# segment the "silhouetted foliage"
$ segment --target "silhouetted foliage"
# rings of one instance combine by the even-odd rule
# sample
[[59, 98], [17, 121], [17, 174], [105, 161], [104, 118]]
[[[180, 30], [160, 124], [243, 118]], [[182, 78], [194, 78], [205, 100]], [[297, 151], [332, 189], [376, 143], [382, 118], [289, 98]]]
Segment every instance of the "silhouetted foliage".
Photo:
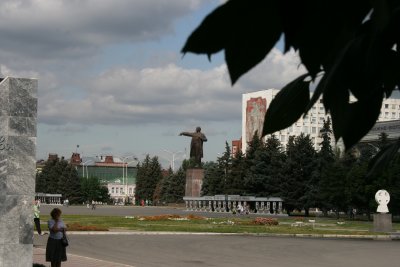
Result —
[[[299, 52], [300, 58], [307, 72], [285, 86], [271, 103], [267, 112], [263, 132], [263, 136], [285, 128], [295, 122], [312, 107], [322, 95], [325, 110], [331, 114], [335, 140], [342, 138], [347, 149], [351, 148], [372, 128], [378, 118], [383, 98], [391, 95], [394, 89], [400, 87], [400, 1], [388, 0], [373, 1], [357, 0], [350, 1], [340, 0], [317, 1], [259, 0], [248, 1], [238, 0], [229, 0], [209, 14], [191, 34], [182, 49], [182, 53], [193, 53], [211, 55], [223, 50], [231, 79], [233, 85], [245, 73], [262, 61], [282, 35], [284, 39], [285, 53], [292, 49]], [[382, 150], [376, 163], [382, 163], [394, 157], [393, 150], [389, 150]], [[310, 81], [319, 82], [310, 100], [309, 93]], [[354, 95], [357, 101], [350, 103], [350, 94]], [[397, 151], [400, 146], [400, 139], [393, 149]], [[318, 75], [320, 80], [316, 81]]]

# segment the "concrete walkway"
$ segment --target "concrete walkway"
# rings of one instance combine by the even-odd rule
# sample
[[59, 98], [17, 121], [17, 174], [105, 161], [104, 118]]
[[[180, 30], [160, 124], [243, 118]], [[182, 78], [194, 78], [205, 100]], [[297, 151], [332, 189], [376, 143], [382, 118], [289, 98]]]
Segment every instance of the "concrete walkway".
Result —
[[[129, 265], [114, 263], [102, 260], [86, 257], [67, 253], [67, 261], [62, 263], [62, 267], [79, 267], [83, 266], [88, 267], [134, 267], [133, 265]], [[38, 248], [34, 247], [33, 254], [33, 262], [36, 263], [42, 264], [46, 266], [50, 266], [50, 262], [46, 262], [45, 259], [45, 249], [41, 248]]]

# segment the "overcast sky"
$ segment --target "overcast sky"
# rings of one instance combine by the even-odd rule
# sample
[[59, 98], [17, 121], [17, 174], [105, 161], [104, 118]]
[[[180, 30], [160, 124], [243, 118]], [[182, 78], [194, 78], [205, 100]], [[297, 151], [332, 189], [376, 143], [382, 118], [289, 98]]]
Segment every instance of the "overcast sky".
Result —
[[[194, 131], [196, 126], [201, 126], [209, 141], [204, 144], [205, 160], [213, 160], [224, 151], [225, 141], [241, 138], [241, 98], [242, 93], [271, 88], [280, 88], [286, 83], [305, 71], [299, 67], [299, 57], [293, 53], [282, 55], [280, 42], [265, 61], [240, 79], [236, 86], [231, 86], [222, 54], [214, 55], [210, 64], [206, 56], [187, 54], [182, 58], [180, 51], [190, 33], [206, 15], [220, 4], [220, 0], [0, 0], [0, 76], [33, 77], [39, 80], [38, 130], [37, 137], [37, 159], [47, 158], [48, 153], [56, 153], [69, 158], [79, 145], [78, 152], [85, 156], [108, 155], [124, 156], [135, 155], [141, 160], [146, 153], [159, 156], [164, 166], [168, 166], [168, 161], [172, 156], [163, 150], [175, 152], [189, 150], [190, 138], [177, 135], [182, 131]], [[177, 160], [182, 157], [182, 153], [176, 153]]]

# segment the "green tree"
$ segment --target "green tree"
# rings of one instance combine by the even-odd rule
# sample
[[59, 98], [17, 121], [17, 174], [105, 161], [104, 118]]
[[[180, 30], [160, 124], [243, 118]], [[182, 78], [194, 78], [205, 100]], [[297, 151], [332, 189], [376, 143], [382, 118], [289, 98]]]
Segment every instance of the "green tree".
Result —
[[232, 160], [231, 156], [230, 147], [226, 141], [225, 146], [225, 151], [221, 156], [217, 158], [217, 162], [207, 162], [204, 166], [205, 171], [205, 175], [202, 187], [202, 195], [207, 195], [226, 194], [227, 188], [228, 177], [231, 171], [231, 160]]
[[231, 165], [230, 172], [228, 173], [226, 182], [225, 191], [226, 194], [235, 195], [244, 195], [245, 193], [244, 176], [245, 178], [245, 159], [243, 154], [241, 150], [240, 149], [232, 159], [232, 163]]
[[162, 179], [162, 175], [161, 166], [158, 160], [158, 157], [154, 156], [152, 159], [148, 154], [146, 156], [142, 163], [138, 165], [138, 169], [135, 193], [138, 199], [149, 200], [153, 200], [154, 193], [158, 183]]
[[67, 161], [62, 158], [60, 159], [56, 158], [58, 159], [47, 161], [44, 166], [42, 172], [37, 174], [36, 179], [37, 184], [36, 187], [36, 192], [50, 193], [54, 193], [61, 194], [65, 197], [68, 198], [71, 204], [76, 203], [81, 201], [80, 181], [76, 170], [74, 166], [70, 165]]
[[314, 173], [316, 166], [316, 153], [309, 135], [306, 135], [302, 134], [294, 138], [290, 138], [288, 143], [286, 152], [287, 154], [287, 158], [284, 170], [283, 181], [283, 193], [288, 211], [295, 209], [299, 210], [304, 209], [307, 217], [309, 213], [309, 208], [314, 207], [316, 203], [314, 191], [311, 187], [315, 186], [314, 181], [315, 176]]
[[223, 179], [224, 175], [224, 171], [220, 166], [219, 162], [214, 162], [210, 161], [212, 162], [206, 162], [204, 165], [204, 173], [205, 171], [204, 178], [202, 188], [202, 195], [210, 195], [223, 194], [224, 186], [224, 181]]
[[281, 186], [282, 174], [282, 169], [284, 161], [284, 155], [282, 152], [281, 142], [273, 135], [268, 138], [263, 146], [259, 146], [251, 165], [250, 169], [247, 173], [246, 186], [249, 194], [260, 196], [281, 196], [282, 190]]
[[321, 179], [319, 185], [319, 194], [321, 197], [322, 204], [325, 209], [331, 209], [335, 211], [338, 219], [339, 217], [339, 212], [345, 210], [347, 206], [346, 195], [346, 178], [347, 172], [343, 165], [339, 159], [337, 159], [331, 164], [327, 166], [323, 170], [321, 174]]
[[165, 201], [171, 203], [178, 203], [183, 201], [183, 198], [185, 193], [186, 171], [184, 167], [185, 166], [181, 166], [176, 173], [173, 173], [172, 170], [169, 172], [168, 178], [167, 176], [163, 185], [163, 190], [162, 197], [163, 201]]
[[313, 192], [316, 198], [316, 207], [321, 208], [325, 216], [327, 215], [327, 211], [329, 207], [327, 203], [323, 198], [321, 194], [321, 179], [325, 174], [325, 170], [331, 166], [335, 162], [335, 157], [334, 152], [331, 145], [331, 136], [332, 132], [330, 119], [328, 116], [327, 120], [323, 120], [323, 126], [320, 131], [322, 139], [322, 142], [318, 145], [320, 145], [320, 149], [317, 154], [316, 163], [316, 169], [314, 175], [314, 180], [313, 182], [315, 186]]
[[257, 131], [253, 134], [252, 141], [248, 142], [244, 163], [245, 169], [244, 181], [245, 193], [247, 195], [255, 194], [258, 190], [256, 188], [262, 184], [261, 177], [256, 175], [256, 166], [260, 159], [260, 153], [265, 149], [265, 145], [263, 141], [259, 136]]
[[101, 184], [98, 178], [92, 176], [88, 178], [81, 177], [81, 194], [83, 201], [87, 201], [91, 202], [92, 200], [96, 201], [100, 201], [106, 203], [110, 202], [110, 195], [109, 195], [107, 187], [102, 185]]

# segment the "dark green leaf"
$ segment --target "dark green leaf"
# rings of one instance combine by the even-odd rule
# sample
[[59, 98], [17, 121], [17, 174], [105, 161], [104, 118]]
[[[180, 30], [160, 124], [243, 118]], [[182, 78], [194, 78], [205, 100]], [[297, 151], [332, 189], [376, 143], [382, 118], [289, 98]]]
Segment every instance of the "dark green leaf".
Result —
[[248, 71], [263, 60], [279, 39], [282, 31], [281, 21], [278, 15], [278, 7], [275, 1], [241, 1], [241, 3], [247, 3], [239, 6], [240, 10], [236, 11], [238, 15], [236, 21], [231, 24], [233, 31], [225, 47], [225, 58], [232, 83], [233, 84], [237, 81], [239, 77]]
[[383, 80], [385, 92], [387, 99], [391, 94], [397, 84], [400, 84], [400, 54], [392, 50], [388, 54], [384, 64], [382, 74], [383, 72]]
[[287, 128], [299, 119], [304, 111], [309, 102], [309, 87], [310, 81], [303, 81], [310, 74], [304, 74], [285, 86], [275, 97], [270, 104], [265, 116], [264, 124], [263, 129], [263, 136], [274, 133], [276, 131]]
[[231, 31], [230, 27], [232, 22], [235, 18], [235, 11], [237, 14], [237, 7], [235, 7], [236, 1], [230, 1], [223, 5], [222, 5], [216, 9], [205, 18], [197, 29], [190, 35], [181, 51], [183, 53], [190, 52], [200, 54], [206, 54], [210, 57], [211, 54], [216, 53], [225, 48], [227, 42]]
[[375, 176], [379, 174], [384, 170], [385, 170], [392, 160], [396, 155], [398, 152], [400, 148], [400, 139], [399, 139], [394, 143], [390, 144], [381, 149], [374, 157], [370, 162], [369, 167], [369, 171], [366, 177], [370, 177]]
[[348, 115], [344, 118], [345, 122], [345, 126], [342, 137], [347, 150], [359, 141], [363, 136], [369, 132], [376, 122], [379, 116], [381, 108], [383, 96], [383, 94], [379, 89], [375, 95], [371, 95], [371, 97], [361, 99], [356, 102], [349, 104]]

